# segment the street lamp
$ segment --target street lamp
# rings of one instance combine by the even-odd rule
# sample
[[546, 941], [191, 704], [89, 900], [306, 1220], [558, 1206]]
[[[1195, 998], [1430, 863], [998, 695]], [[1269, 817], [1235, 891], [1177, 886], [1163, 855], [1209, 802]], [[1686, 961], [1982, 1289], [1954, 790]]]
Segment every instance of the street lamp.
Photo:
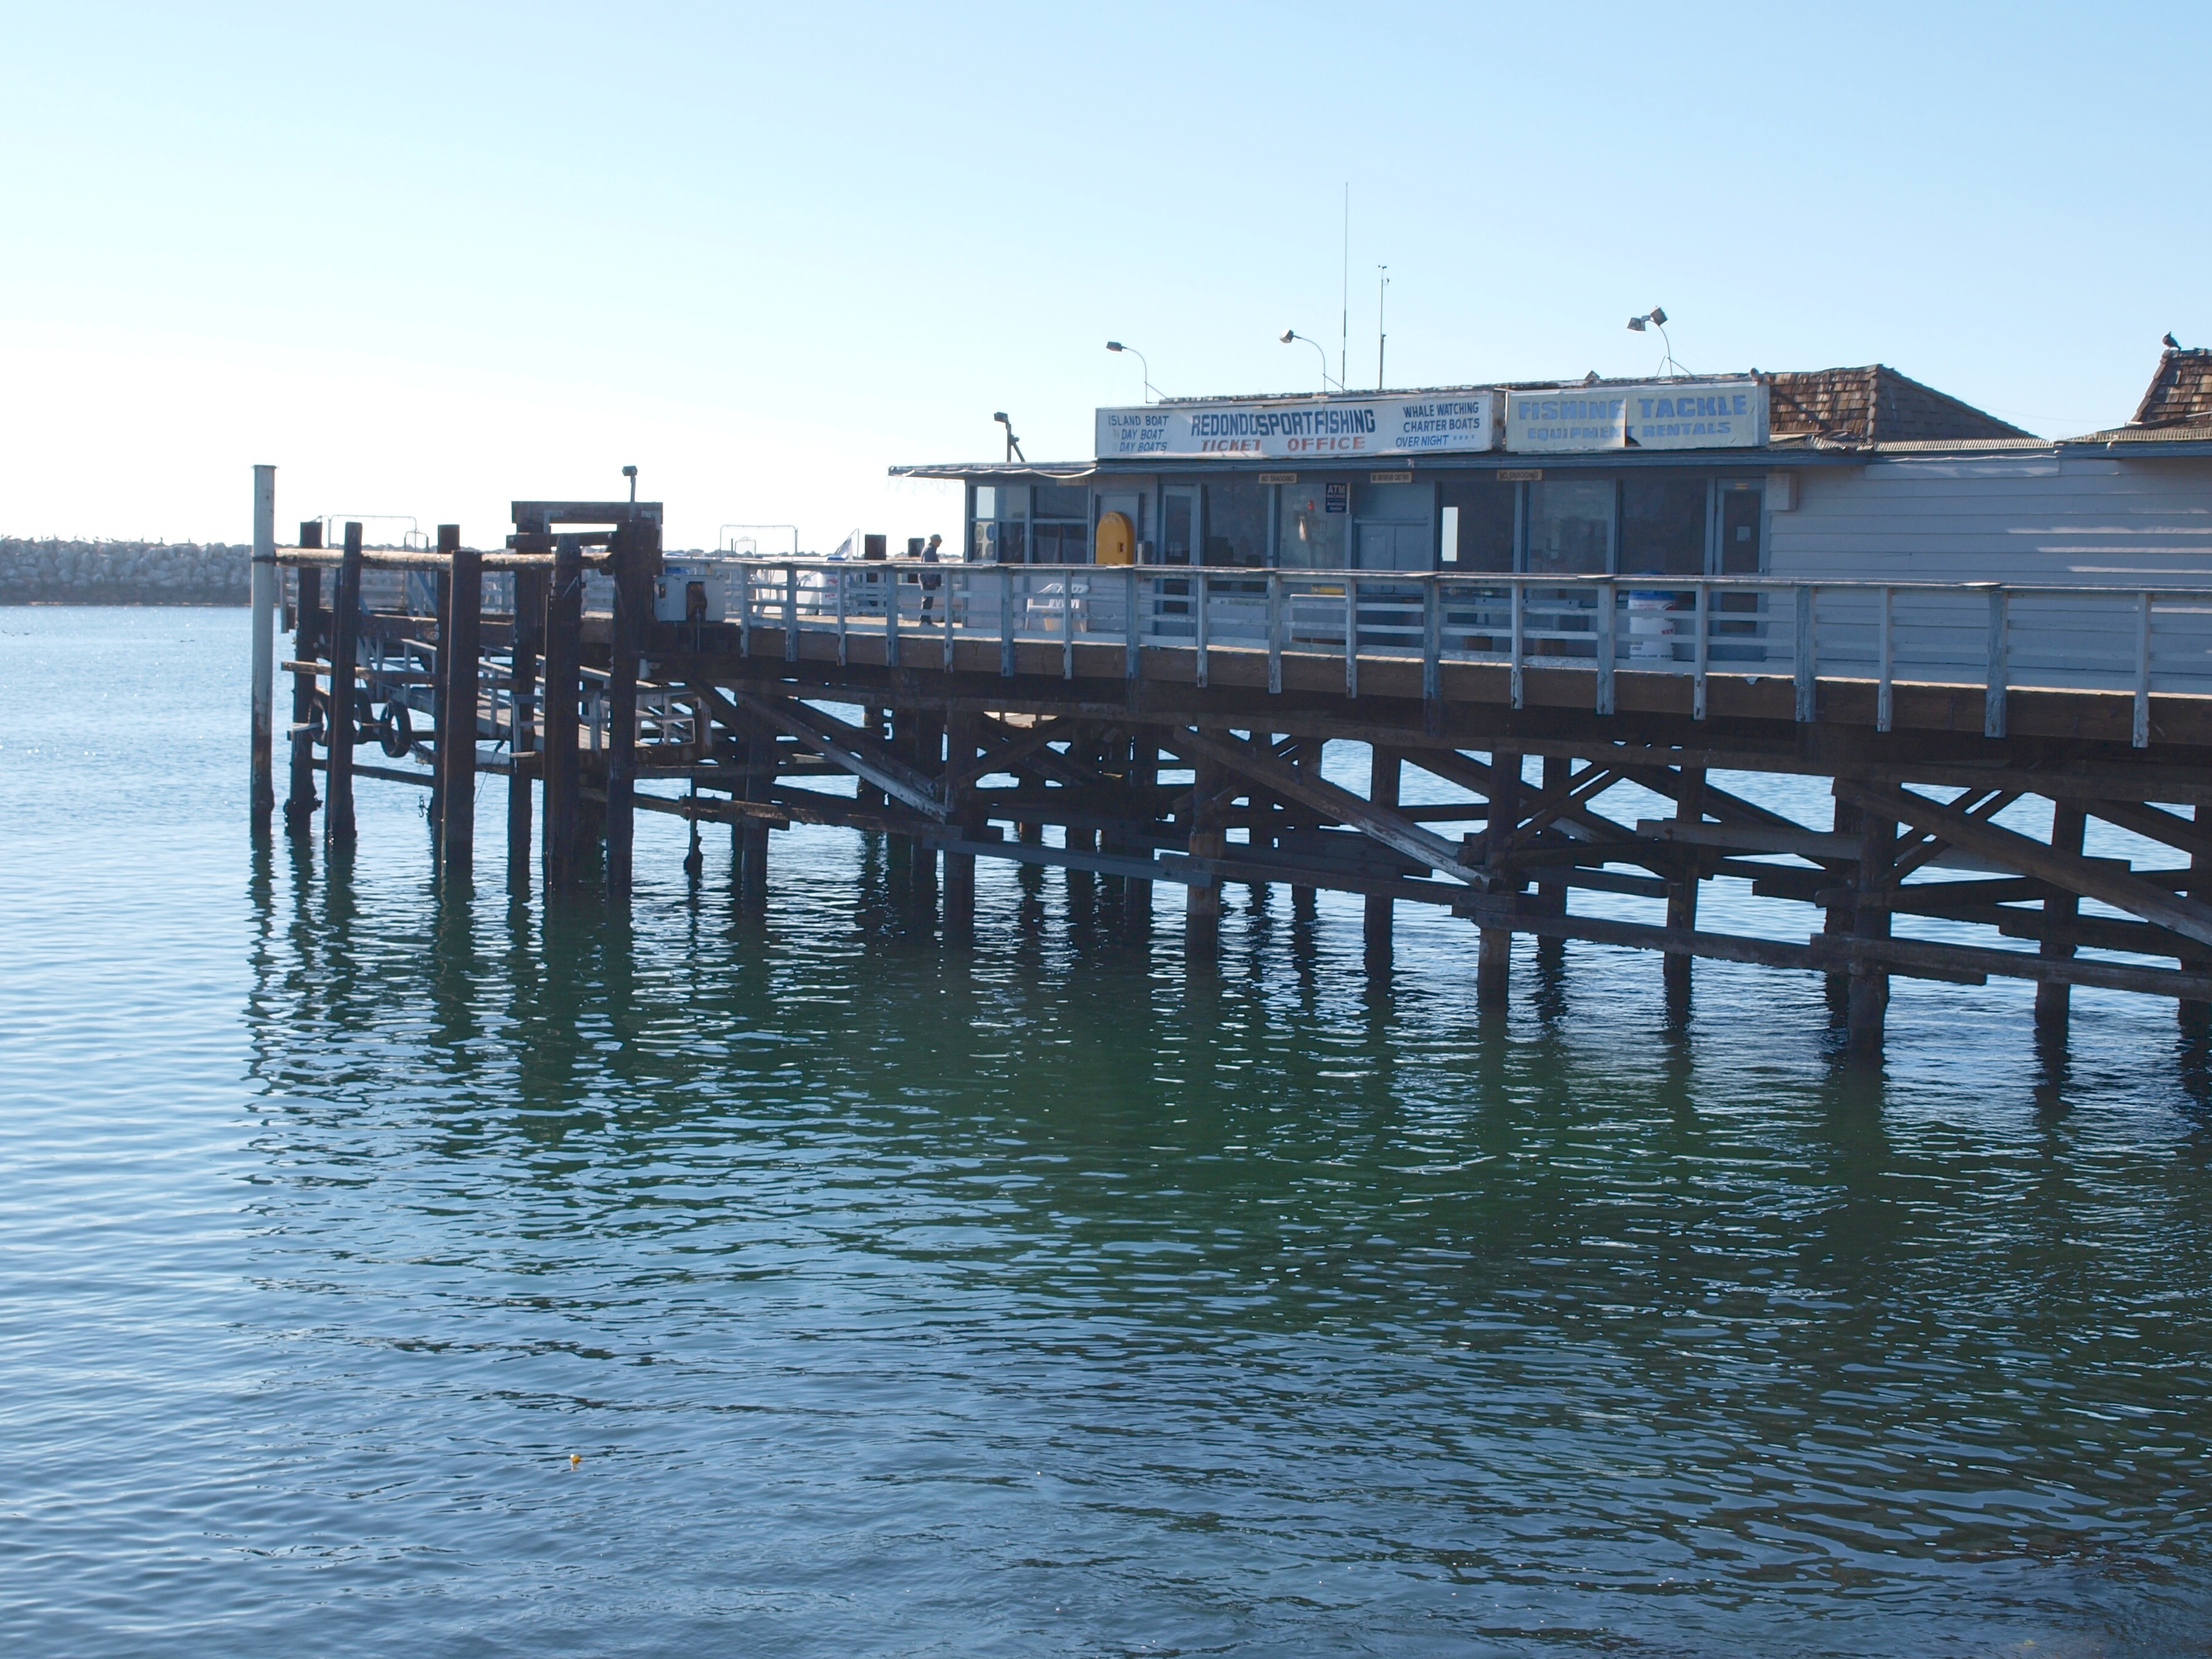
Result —
[[1025, 463], [1026, 457], [1022, 453], [1019, 439], [1012, 433], [1008, 415], [1004, 411], [996, 411], [993, 417], [995, 422], [1004, 425], [1006, 428], [1006, 461], [1011, 462], [1019, 458]]
[[1159, 395], [1149, 380], [1149, 366], [1142, 353], [1118, 341], [1109, 340], [1106, 343], [1106, 349], [1116, 353], [1127, 353], [1139, 357], [1145, 394], [1145, 401], [1150, 402]]
[[1279, 337], [1279, 343], [1288, 343], [1301, 341], [1314, 346], [1320, 356], [1324, 393], [1333, 386], [1339, 392], [1344, 391], [1342, 383], [1333, 380], [1327, 369], [1326, 349], [1309, 337], [1297, 334], [1294, 330], [1286, 329]]
[[1672, 357], [1671, 343], [1664, 325], [1668, 319], [1663, 307], [1655, 306], [1650, 312], [1632, 317], [1626, 325], [1631, 331], [1645, 332], [1648, 326], [1656, 327], [1662, 335], [1665, 350], [1660, 369], [1662, 374], [1670, 367], [1679, 374], [1690, 372]]

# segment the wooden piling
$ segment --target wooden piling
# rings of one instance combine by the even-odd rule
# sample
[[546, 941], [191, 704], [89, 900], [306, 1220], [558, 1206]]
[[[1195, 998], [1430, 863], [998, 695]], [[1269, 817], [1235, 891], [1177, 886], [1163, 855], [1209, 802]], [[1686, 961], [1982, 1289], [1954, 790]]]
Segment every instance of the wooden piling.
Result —
[[[1681, 864], [1668, 883], [1665, 926], [1685, 932], [1695, 929], [1702, 876], [1701, 854], [1693, 844], [1686, 848]], [[1674, 817], [1678, 822], [1693, 825], [1704, 822], [1705, 769], [1685, 765], [1680, 769]], [[1686, 952], [1665, 952], [1662, 968], [1662, 981], [1670, 991], [1686, 991], [1691, 983], [1694, 957]]]
[[282, 582], [275, 552], [275, 466], [259, 464], [254, 470], [250, 605], [252, 638], [252, 667], [250, 781], [250, 824], [256, 842], [264, 841], [270, 834], [275, 807], [273, 729], [275, 687], [275, 639]]
[[[2075, 943], [2064, 936], [2079, 918], [2079, 895], [2062, 891], [2045, 897], [2041, 904], [2045, 933], [2038, 954], [2051, 959], [2071, 959], [2075, 954]], [[2054, 851], [2080, 855], [2083, 846], [2087, 815], [2081, 803], [2070, 799], [2054, 799], [2051, 846]], [[2043, 981], [2037, 984], [2034, 1009], [2035, 1024], [2054, 1032], [2064, 1030], [2070, 1015], [2070, 986], [2060, 982]]]
[[441, 872], [448, 882], [468, 883], [473, 873], [476, 771], [480, 710], [479, 672], [483, 580], [481, 553], [461, 546], [458, 526], [444, 525], [438, 528], [439, 551], [448, 558], [451, 583], [447, 628], [440, 638], [439, 666], [443, 691], [440, 745], [441, 811], [438, 833]]
[[[1221, 860], [1226, 854], [1226, 834], [1218, 823], [1222, 810], [1213, 802], [1227, 786], [1229, 775], [1219, 763], [1202, 757], [1195, 762], [1188, 852], [1194, 859]], [[1194, 964], [1212, 960], [1218, 952], [1222, 886], [1218, 877], [1210, 877], [1188, 887], [1186, 913], [1185, 945], [1187, 962]], [[1225, 732], [1207, 734], [1226, 739]]]
[[542, 743], [544, 828], [543, 879], [547, 895], [571, 893], [577, 885], [580, 814], [579, 712], [580, 695], [580, 643], [584, 573], [580, 549], [572, 537], [558, 540], [546, 605], [544, 734]]
[[[1365, 970], [1370, 974], [1388, 973], [1392, 962], [1395, 901], [1387, 895], [1369, 894], [1364, 902], [1364, 957]], [[1368, 799], [1376, 805], [1395, 809], [1401, 801], [1401, 758], [1398, 751], [1376, 744], [1371, 746]]]
[[611, 564], [615, 592], [610, 657], [605, 793], [605, 885], [610, 898], [627, 899], [632, 889], [635, 824], [635, 756], [639, 676], [642, 647], [650, 625], [653, 580], [659, 565], [659, 526], [635, 516], [616, 529]]
[[[948, 852], [945, 855], [944, 929], [947, 943], [965, 944], [974, 941], [976, 862], [973, 854]], [[982, 729], [981, 714], [955, 711], [946, 720], [945, 778], [951, 779], [966, 771], [981, 747]], [[981, 839], [985, 826], [973, 808], [973, 783], [956, 787], [948, 800], [951, 821], [968, 840]]]
[[[1895, 821], [1874, 811], [1863, 813], [1856, 889], [1861, 901], [1855, 906], [1853, 934], [1861, 939], [1887, 939], [1891, 934], [1892, 912], [1887, 905], [1869, 901], [1885, 896], [1893, 881], [1898, 827]], [[1863, 1061], [1879, 1060], [1884, 1046], [1886, 1013], [1889, 993], [1889, 970], [1867, 960], [1853, 962], [1850, 975], [1847, 1016], [1849, 1051], [1855, 1059]]]
[[[1158, 748], [1152, 732], [1141, 729], [1130, 738], [1127, 781], [1133, 792], [1141, 792], [1148, 803], [1158, 780]], [[1123, 884], [1122, 901], [1124, 926], [1135, 931], [1149, 927], [1152, 920], [1155, 883], [1140, 878], [1131, 878]], [[1147, 846], [1136, 850], [1149, 858], [1152, 849]], [[1153, 809], [1148, 805], [1144, 809], [1147, 817]]]
[[[1486, 864], [1494, 864], [1520, 822], [1522, 787], [1522, 757], [1516, 752], [1492, 752], [1486, 829], [1483, 833]], [[1509, 999], [1512, 933], [1509, 927], [1485, 927], [1480, 932], [1477, 968], [1477, 1001], [1490, 1012], [1503, 1012]], [[1517, 896], [1520, 887], [1516, 878], [1507, 876], [1509, 895]]]
[[[298, 839], [308, 835], [312, 816], [319, 803], [314, 781], [313, 744], [309, 727], [313, 718], [317, 677], [310, 665], [319, 659], [325, 638], [321, 599], [321, 568], [303, 563], [296, 568], [295, 659], [301, 667], [295, 670], [290, 746], [290, 780], [285, 812], [287, 833]], [[304, 549], [321, 547], [322, 526], [319, 520], [301, 524], [299, 544]]]
[[333, 848], [351, 847], [356, 837], [352, 775], [356, 726], [355, 708], [363, 560], [360, 523], [346, 523], [331, 629], [330, 718], [325, 793], [325, 830], [326, 844]]
[[[737, 823], [733, 842], [735, 887], [740, 908], [750, 914], [759, 915], [766, 910], [769, 891], [769, 825], [764, 821], [750, 817]], [[741, 781], [744, 799], [762, 803], [773, 798], [773, 779], [763, 774], [778, 762], [777, 734], [758, 720], [746, 720], [737, 734], [737, 748], [745, 775]]]
[[507, 855], [509, 890], [516, 896], [526, 896], [530, 890], [532, 830], [532, 786], [539, 761], [536, 705], [538, 658], [544, 630], [545, 574], [540, 570], [516, 570], [513, 578], [512, 652], [509, 678], [510, 728], [507, 804]]
[[452, 728], [448, 712], [449, 707], [447, 643], [453, 634], [452, 605], [453, 581], [449, 565], [432, 573], [434, 616], [438, 645], [429, 690], [433, 725], [431, 777], [425, 813], [431, 830], [434, 864], [436, 859], [448, 762], [447, 749]]

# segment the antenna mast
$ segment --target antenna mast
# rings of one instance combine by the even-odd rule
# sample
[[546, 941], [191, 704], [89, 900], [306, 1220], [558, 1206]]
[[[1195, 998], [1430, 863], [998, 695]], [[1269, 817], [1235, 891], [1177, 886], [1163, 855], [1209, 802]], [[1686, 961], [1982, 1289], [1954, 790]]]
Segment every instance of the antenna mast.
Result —
[[1340, 372], [1337, 378], [1340, 388], [1345, 386], [1348, 364], [1349, 182], [1344, 184], [1343, 229], [1342, 299], [1340, 322]]

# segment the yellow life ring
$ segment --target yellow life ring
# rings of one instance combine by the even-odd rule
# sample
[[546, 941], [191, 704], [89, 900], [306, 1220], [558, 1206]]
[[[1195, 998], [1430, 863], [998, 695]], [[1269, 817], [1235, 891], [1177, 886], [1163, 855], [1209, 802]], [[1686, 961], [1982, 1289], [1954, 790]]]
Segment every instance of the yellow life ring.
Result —
[[1127, 566], [1134, 563], [1135, 535], [1134, 528], [1128, 516], [1118, 511], [1111, 511], [1101, 515], [1096, 530], [1095, 562], [1101, 565]]

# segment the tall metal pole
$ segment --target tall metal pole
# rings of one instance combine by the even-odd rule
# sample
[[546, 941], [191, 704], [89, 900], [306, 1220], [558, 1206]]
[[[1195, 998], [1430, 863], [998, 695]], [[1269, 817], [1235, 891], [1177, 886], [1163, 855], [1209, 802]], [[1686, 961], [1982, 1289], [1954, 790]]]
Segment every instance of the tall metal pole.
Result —
[[1337, 377], [1340, 389], [1348, 385], [1348, 341], [1349, 185], [1347, 180], [1344, 186], [1343, 230], [1342, 251], [1340, 372]]
[[265, 837], [270, 830], [275, 805], [273, 771], [273, 735], [274, 635], [281, 590], [275, 552], [275, 465], [257, 464], [253, 468], [252, 544], [249, 599], [252, 616], [252, 663], [251, 815], [253, 835]]

